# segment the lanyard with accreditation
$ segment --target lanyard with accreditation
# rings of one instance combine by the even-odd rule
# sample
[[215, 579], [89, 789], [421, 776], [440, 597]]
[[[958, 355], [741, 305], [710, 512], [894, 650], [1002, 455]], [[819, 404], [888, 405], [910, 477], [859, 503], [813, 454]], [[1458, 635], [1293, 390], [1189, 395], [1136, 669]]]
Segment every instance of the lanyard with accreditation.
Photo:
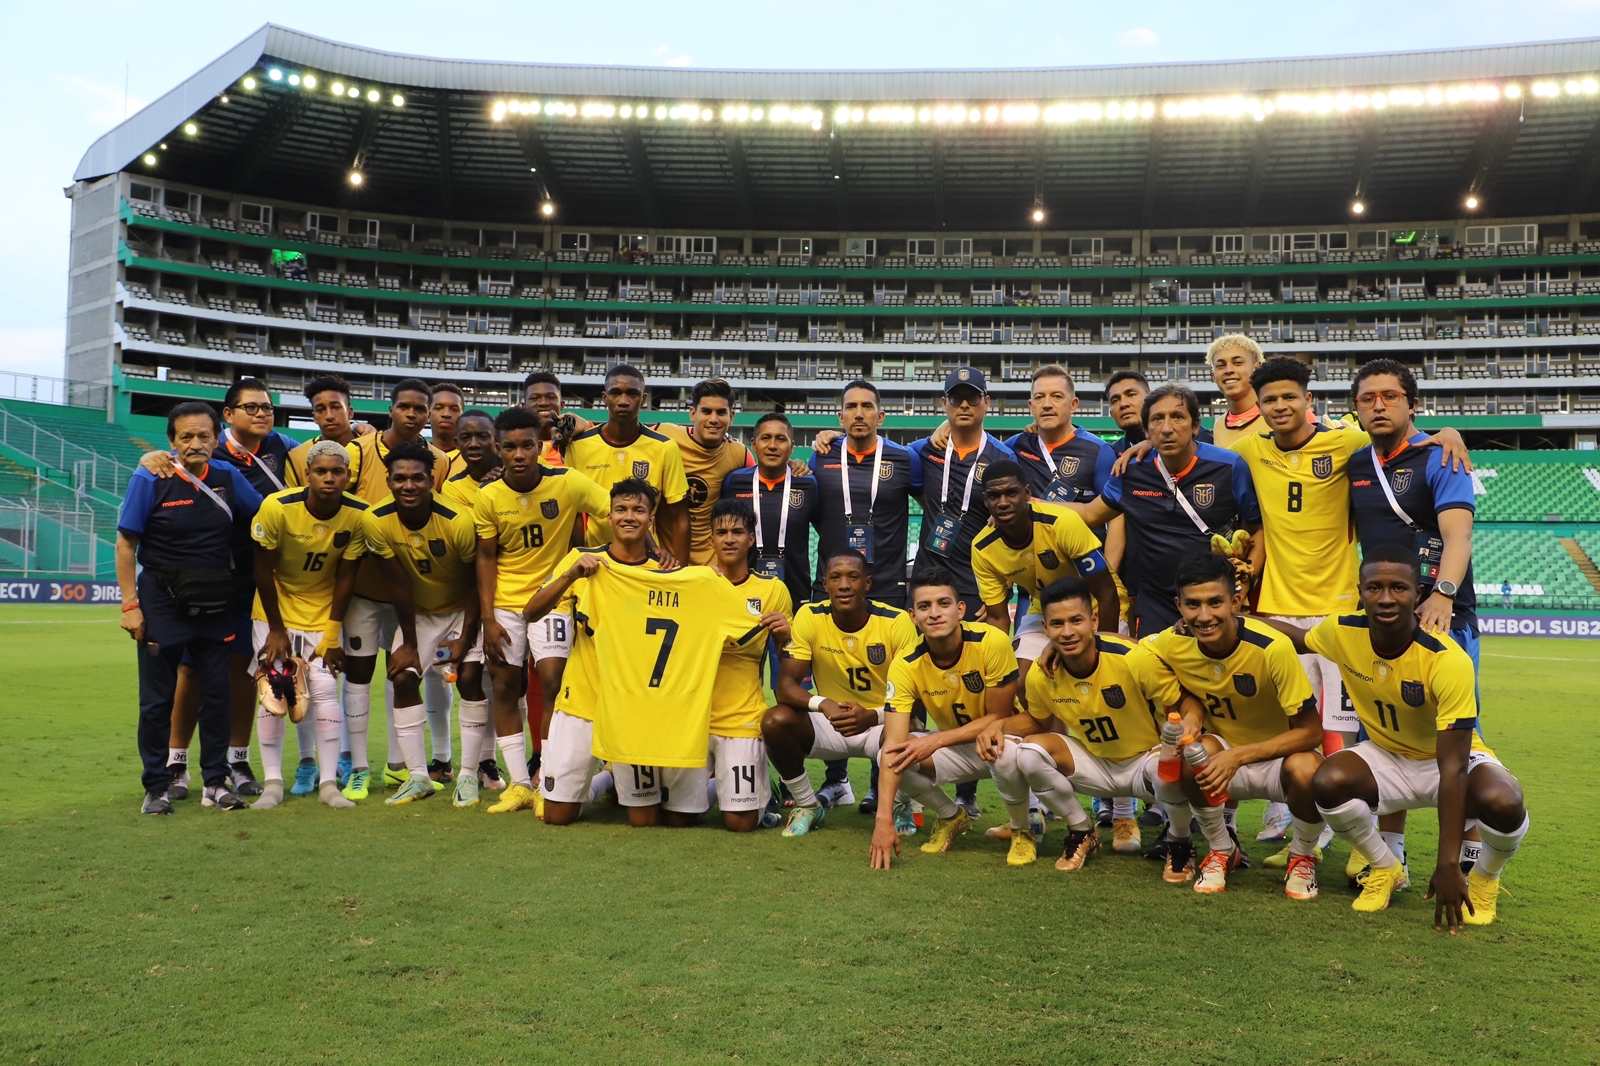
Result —
[[[940, 500], [940, 514], [934, 521], [926, 546], [928, 550], [946, 558], [950, 557], [960, 526], [968, 511], [979, 465], [976, 454], [967, 476], [959, 514], [951, 515], [947, 506], [949, 493], [950, 469], [954, 452], [953, 440], [947, 442], [944, 454], [944, 469]], [[977, 447], [981, 453], [982, 441]]]
[[752, 495], [756, 520], [755, 531], [757, 553], [756, 572], [761, 577], [782, 578], [783, 556], [786, 543], [791, 497], [792, 470], [786, 467], [783, 484], [776, 554], [770, 557], [766, 555], [760, 505], [761, 483], [759, 467], [752, 472]]
[[246, 465], [259, 465], [273, 486], [275, 491], [281, 491], [285, 486], [283, 480], [264, 462], [253, 452], [247, 451], [237, 444], [233, 437], [231, 429], [224, 430], [223, 437], [224, 443], [230, 454], [236, 458], [243, 459]]
[[[1442, 561], [1443, 547], [1442, 537], [1421, 527], [1399, 504], [1384, 469], [1376, 447], [1371, 447], [1371, 456], [1375, 475], [1394, 514], [1414, 532], [1415, 546], [1423, 585], [1431, 586], [1438, 581]], [[1403, 444], [1391, 457], [1410, 447], [1408, 442]]]
[[855, 522], [850, 485], [850, 452], [845, 448], [841, 467], [841, 479], [848, 548], [861, 552], [869, 565], [873, 563], [873, 539], [871, 530], [880, 481], [884, 443], [880, 436], [875, 447], [870, 489], [869, 507], [865, 524]]

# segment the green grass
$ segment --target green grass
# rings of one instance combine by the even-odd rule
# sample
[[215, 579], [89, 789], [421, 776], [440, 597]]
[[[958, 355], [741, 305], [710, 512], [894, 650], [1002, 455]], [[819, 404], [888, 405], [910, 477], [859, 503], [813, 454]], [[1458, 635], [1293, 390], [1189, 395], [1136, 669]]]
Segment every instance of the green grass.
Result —
[[[299, 800], [274, 813], [224, 815], [187, 800], [170, 819], [139, 818], [133, 649], [106, 608], [0, 608], [0, 739], [13, 771], [0, 779], [0, 958], [0, 1061], [23, 1063], [535, 1062], [1010, 1063], [1559, 1063], [1600, 1061], [1600, 905], [1591, 831], [1577, 823], [1596, 806], [1594, 644], [1514, 638], [1486, 639], [1483, 680], [1488, 741], [1525, 784], [1534, 825], [1507, 874], [1498, 924], [1453, 938], [1436, 932], [1418, 889], [1378, 916], [1353, 915], [1342, 882], [1343, 846], [1324, 865], [1324, 896], [1309, 905], [1286, 901], [1277, 878], [1259, 869], [1237, 875], [1225, 896], [1208, 898], [1161, 883], [1154, 863], [1104, 852], [1078, 875], [1004, 867], [1002, 846], [974, 834], [937, 859], [915, 851], [887, 875], [866, 868], [867, 820], [850, 811], [804, 841], [697, 830], [628, 830], [614, 807], [569, 830], [434, 803], [336, 812]], [[1425, 814], [1413, 818], [1409, 848], [1425, 881], [1435, 830]], [[986, 784], [984, 825], [1001, 810]], [[1240, 822], [1254, 830], [1260, 805], [1250, 804]]]

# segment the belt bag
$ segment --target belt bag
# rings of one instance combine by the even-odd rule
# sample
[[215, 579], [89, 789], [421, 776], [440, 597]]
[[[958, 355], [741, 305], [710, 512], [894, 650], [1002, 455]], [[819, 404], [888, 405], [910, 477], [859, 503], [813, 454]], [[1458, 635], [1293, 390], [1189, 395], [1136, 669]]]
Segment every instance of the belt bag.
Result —
[[180, 613], [191, 618], [207, 618], [220, 616], [229, 612], [234, 598], [234, 575], [230, 569], [191, 567], [178, 570], [154, 570], [153, 575], [161, 586], [171, 597]]

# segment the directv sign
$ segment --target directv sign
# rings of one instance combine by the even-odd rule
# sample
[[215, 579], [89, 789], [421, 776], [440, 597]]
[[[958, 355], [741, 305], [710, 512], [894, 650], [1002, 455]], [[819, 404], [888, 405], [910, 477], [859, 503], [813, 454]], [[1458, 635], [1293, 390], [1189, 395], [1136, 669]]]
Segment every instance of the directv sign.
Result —
[[121, 590], [117, 584], [111, 582], [77, 581], [18, 581], [0, 582], [0, 603], [104, 604], [121, 602]]
[[1479, 614], [1479, 630], [1483, 636], [1504, 635], [1600, 639], [1600, 614], [1540, 614], [1505, 612]]

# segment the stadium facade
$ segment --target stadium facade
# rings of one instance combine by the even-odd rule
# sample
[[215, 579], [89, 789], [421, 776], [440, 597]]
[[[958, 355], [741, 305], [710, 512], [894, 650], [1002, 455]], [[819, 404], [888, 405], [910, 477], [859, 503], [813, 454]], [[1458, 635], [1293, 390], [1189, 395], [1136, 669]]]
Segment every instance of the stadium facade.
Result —
[[1310, 361], [1337, 410], [1353, 367], [1382, 354], [1415, 367], [1426, 413], [1501, 447], [1592, 446], [1600, 417], [1600, 40], [1333, 58], [1040, 70], [761, 72], [593, 67], [441, 60], [354, 48], [269, 24], [92, 145], [74, 174], [66, 377], [119, 412], [158, 413], [179, 397], [214, 397], [238, 375], [262, 375], [291, 407], [304, 380], [330, 368], [348, 376], [371, 408], [402, 375], [455, 379], [484, 405], [508, 402], [526, 371], [545, 366], [591, 398], [608, 364], [627, 360], [647, 370], [656, 408], [679, 410], [693, 381], [716, 373], [735, 381], [745, 417], [767, 408], [826, 419], [842, 380], [861, 375], [880, 383], [900, 429], [930, 424], [945, 368], [967, 362], [989, 370], [1003, 425], [1023, 416], [1030, 369], [1054, 361], [1071, 367], [1093, 427], [1105, 375], [1121, 366], [1188, 383], [1218, 404], [1202, 355], [1213, 336], [1237, 331]]

